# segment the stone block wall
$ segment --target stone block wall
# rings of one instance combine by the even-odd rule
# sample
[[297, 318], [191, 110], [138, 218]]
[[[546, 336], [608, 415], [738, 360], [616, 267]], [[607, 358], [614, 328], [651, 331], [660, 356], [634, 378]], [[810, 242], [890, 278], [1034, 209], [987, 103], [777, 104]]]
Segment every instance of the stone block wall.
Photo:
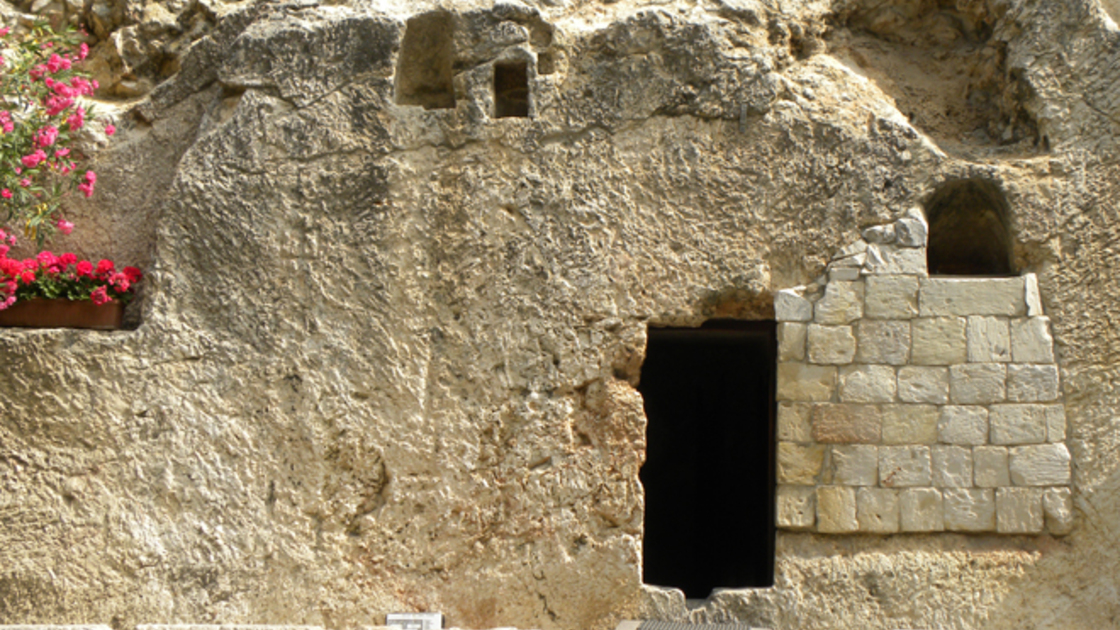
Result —
[[778, 528], [822, 533], [979, 532], [1064, 535], [1071, 530], [1070, 455], [1066, 445], [1066, 422], [1048, 317], [1043, 316], [1035, 277], [928, 277], [925, 264], [926, 224], [915, 211], [892, 225], [873, 228], [831, 262], [827, 275], [816, 284], [780, 291], [774, 300], [778, 325]]

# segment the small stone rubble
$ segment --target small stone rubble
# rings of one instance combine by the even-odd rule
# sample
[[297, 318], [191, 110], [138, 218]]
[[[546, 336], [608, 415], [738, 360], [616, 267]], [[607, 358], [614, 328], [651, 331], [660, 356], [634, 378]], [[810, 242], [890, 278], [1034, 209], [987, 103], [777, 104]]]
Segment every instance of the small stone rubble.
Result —
[[928, 277], [926, 266], [927, 227], [919, 211], [912, 211], [894, 224], [866, 229], [863, 239], [841, 251], [818, 284], [779, 291], [775, 297], [779, 351], [778, 390], [778, 526], [783, 529], [824, 533], [973, 532], [1065, 535], [1072, 529], [1071, 460], [1066, 444], [1066, 421], [1048, 318], [1043, 315], [1035, 275], [1004, 278]]

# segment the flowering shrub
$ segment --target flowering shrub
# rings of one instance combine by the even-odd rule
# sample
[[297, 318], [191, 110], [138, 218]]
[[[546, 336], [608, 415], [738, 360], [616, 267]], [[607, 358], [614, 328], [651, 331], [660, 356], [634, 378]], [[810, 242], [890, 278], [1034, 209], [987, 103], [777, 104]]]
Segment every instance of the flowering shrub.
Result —
[[103, 259], [94, 264], [87, 260], [79, 260], [73, 252], [56, 255], [49, 251], [41, 251], [36, 257], [23, 260], [11, 259], [7, 257], [11, 245], [15, 243], [15, 238], [0, 229], [0, 310], [6, 309], [18, 300], [37, 298], [81, 300], [88, 299], [99, 305], [114, 301], [129, 302], [135, 291], [135, 285], [142, 277], [140, 270], [134, 267], [125, 267], [118, 271], [112, 261]]
[[[21, 37], [10, 36], [9, 28], [0, 28], [0, 226], [21, 227], [26, 235], [34, 239], [40, 248], [57, 230], [68, 235], [74, 226], [63, 218], [60, 208], [61, 200], [75, 188], [88, 198], [94, 192], [96, 173], [79, 167], [84, 156], [70, 146], [77, 131], [85, 125], [93, 110], [82, 105], [80, 97], [92, 95], [99, 85], [76, 67], [88, 54], [88, 47], [73, 29], [56, 32], [42, 21]], [[104, 124], [105, 134], [112, 135], [116, 129], [110, 124]]]

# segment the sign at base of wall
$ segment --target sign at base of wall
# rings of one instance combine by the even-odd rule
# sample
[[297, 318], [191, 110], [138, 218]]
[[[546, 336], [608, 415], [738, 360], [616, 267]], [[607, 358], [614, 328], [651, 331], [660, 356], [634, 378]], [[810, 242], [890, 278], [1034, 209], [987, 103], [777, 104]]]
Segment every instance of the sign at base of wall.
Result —
[[400, 630], [441, 630], [443, 627], [441, 613], [391, 613], [386, 616], [385, 625], [391, 628], [397, 628]]

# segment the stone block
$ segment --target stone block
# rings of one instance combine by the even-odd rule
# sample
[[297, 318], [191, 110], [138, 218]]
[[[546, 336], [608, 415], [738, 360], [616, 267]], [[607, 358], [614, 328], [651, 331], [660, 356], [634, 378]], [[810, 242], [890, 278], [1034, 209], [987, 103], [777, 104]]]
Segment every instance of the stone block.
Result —
[[1049, 330], [1049, 317], [1031, 317], [1024, 319], [1013, 319], [1010, 323], [1012, 361], [1019, 363], [1051, 363], [1055, 361], [1053, 349], [1053, 340]]
[[883, 319], [897, 319], [906, 320], [918, 316], [918, 298], [919, 280], [916, 276], [897, 275], [884, 275], [882, 276], [868, 276], [866, 280], [864, 313], [866, 318]]
[[783, 402], [778, 404], [777, 413], [777, 436], [779, 441], [798, 442], [808, 442], [812, 440], [811, 431], [811, 405], [806, 403], [799, 403]]
[[777, 325], [778, 355], [779, 361], [805, 361], [806, 335], [807, 329], [806, 324], [785, 322]]
[[878, 447], [873, 445], [836, 445], [831, 448], [832, 484], [848, 486], [875, 486], [878, 482]]
[[889, 489], [864, 487], [857, 490], [857, 517], [859, 525], [859, 531], [870, 533], [897, 533], [900, 527], [898, 491]]
[[1059, 379], [1057, 365], [1021, 364], [1009, 364], [1007, 372], [1007, 397], [1008, 401], [1025, 402], [1049, 402], [1057, 399], [1059, 392]]
[[1007, 365], [999, 363], [968, 363], [949, 367], [950, 391], [950, 400], [955, 404], [987, 404], [1000, 402], [1006, 399], [1006, 381]]
[[1070, 488], [1048, 488], [1043, 491], [1043, 509], [1046, 528], [1052, 535], [1066, 535], [1072, 531], [1073, 523], [1073, 508]]
[[996, 491], [997, 521], [997, 532], [1008, 534], [1033, 534], [1041, 532], [1044, 524], [1042, 504], [1042, 490], [1033, 488], [1000, 488]]
[[977, 532], [994, 531], [996, 526], [994, 491], [990, 489], [974, 489], [952, 488], [942, 490], [945, 529], [951, 531]]
[[865, 229], [860, 233], [863, 239], [869, 243], [882, 244], [894, 243], [896, 239], [895, 228], [895, 224], [891, 224], [871, 226]]
[[878, 443], [881, 435], [882, 421], [879, 409], [873, 405], [833, 404], [824, 403], [815, 406], [812, 413], [813, 430], [812, 434], [814, 441], [822, 443]]
[[967, 334], [968, 362], [1009, 362], [1011, 358], [1011, 345], [1008, 319], [980, 316], [972, 316], [967, 319]]
[[816, 503], [815, 505], [816, 488], [805, 486], [793, 486], [779, 485], [777, 491], [777, 526], [784, 529], [803, 530], [811, 530], [815, 522]]
[[885, 274], [892, 275], [911, 275], [924, 276], [928, 275], [928, 270], [925, 250], [921, 248], [902, 247], [886, 244], [870, 244], [867, 249], [864, 267], [866, 273], [877, 275]]
[[1045, 415], [1047, 427], [1047, 442], [1060, 442], [1066, 440], [1066, 418], [1064, 406], [1060, 404], [1045, 406]]
[[1023, 317], [1026, 313], [1024, 282], [1021, 277], [1008, 278], [926, 278], [922, 280], [919, 292], [919, 314], [923, 317], [966, 316], [990, 316]]
[[947, 445], [936, 445], [931, 447], [932, 471], [932, 484], [936, 487], [973, 487], [973, 461], [971, 448]]
[[899, 399], [904, 402], [942, 404], [947, 403], [949, 396], [949, 383], [948, 368], [936, 366], [906, 366], [899, 368], [897, 389]]
[[856, 358], [860, 363], [877, 364], [902, 365], [909, 361], [910, 347], [910, 321], [864, 319], [860, 321], [857, 331], [858, 348]]
[[994, 446], [978, 446], [973, 448], [974, 483], [977, 487], [988, 488], [1002, 487], [1011, 485], [1008, 463], [1008, 452], [1006, 447]]
[[813, 365], [797, 362], [783, 362], [778, 365], [778, 379], [776, 396], [778, 400], [802, 402], [814, 402], [831, 400], [836, 387], [837, 371], [835, 367]]
[[1023, 275], [1025, 287], [1025, 298], [1028, 317], [1042, 316], [1043, 315], [1041, 297], [1036, 274], [1032, 273], [1028, 273]]
[[893, 402], [895, 398], [896, 384], [896, 377], [895, 368], [888, 365], [852, 365], [839, 368], [839, 398], [841, 402], [862, 403], [887, 402]]
[[1045, 407], [1040, 405], [1016, 404], [992, 405], [989, 410], [990, 440], [991, 444], [1011, 445], [1036, 444], [1046, 442], [1047, 436], [1047, 427]]
[[1068, 485], [1071, 480], [1071, 458], [1065, 443], [1040, 444], [1039, 445], [1015, 447], [1009, 449], [1009, 470], [1012, 484], [1016, 486], [1055, 486]]
[[904, 404], [884, 405], [880, 407], [882, 422], [882, 442], [886, 444], [931, 444], [936, 442], [938, 438], [938, 429], [939, 411], [937, 407], [932, 405]]
[[856, 489], [852, 487], [823, 486], [817, 488], [816, 496], [817, 512], [817, 531], [825, 533], [846, 533], [858, 531]]
[[950, 406], [942, 407], [938, 424], [938, 441], [948, 444], [965, 445], [981, 445], [987, 443], [989, 432], [988, 411], [984, 407], [974, 406]]
[[933, 488], [911, 488], [900, 491], [900, 512], [901, 530], [905, 532], [931, 532], [944, 530], [944, 521], [941, 491]]
[[847, 281], [854, 281], [860, 278], [861, 274], [861, 269], [857, 266], [847, 266], [831, 265], [828, 271], [828, 278], [830, 282]]
[[957, 317], [947, 318], [921, 318], [912, 320], [911, 363], [915, 365], [948, 365], [966, 362], [967, 355], [966, 319]]
[[916, 214], [898, 220], [895, 225], [896, 242], [901, 246], [905, 247], [920, 248], [926, 246], [928, 238], [928, 227], [923, 217]]
[[856, 340], [851, 326], [825, 326], [813, 324], [808, 326], [807, 335], [807, 351], [809, 362], [815, 364], [847, 364], [853, 361], [856, 350]]
[[826, 286], [824, 296], [816, 302], [814, 312], [814, 320], [817, 324], [830, 325], [846, 325], [862, 317], [863, 309], [863, 294], [864, 288], [862, 282], [831, 282]]
[[777, 292], [774, 296], [775, 317], [778, 322], [807, 322], [812, 320], [813, 314], [813, 304], [796, 289], [785, 289]]
[[815, 485], [823, 464], [825, 452], [825, 447], [821, 445], [807, 445], [788, 442], [779, 442], [777, 446], [777, 475], [779, 484], [796, 485]]
[[879, 462], [880, 482], [883, 487], [900, 487], [929, 486], [931, 482], [931, 460], [929, 447], [923, 446], [884, 446], [879, 448]]

